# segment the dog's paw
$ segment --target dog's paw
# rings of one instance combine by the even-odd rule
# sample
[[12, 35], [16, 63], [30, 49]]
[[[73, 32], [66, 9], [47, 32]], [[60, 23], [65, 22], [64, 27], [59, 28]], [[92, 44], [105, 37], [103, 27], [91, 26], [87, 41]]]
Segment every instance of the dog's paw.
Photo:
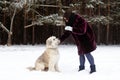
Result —
[[59, 70], [57, 70], [57, 72], [62, 72]]
[[27, 67], [28, 70], [31, 71], [35, 70], [35, 67]]

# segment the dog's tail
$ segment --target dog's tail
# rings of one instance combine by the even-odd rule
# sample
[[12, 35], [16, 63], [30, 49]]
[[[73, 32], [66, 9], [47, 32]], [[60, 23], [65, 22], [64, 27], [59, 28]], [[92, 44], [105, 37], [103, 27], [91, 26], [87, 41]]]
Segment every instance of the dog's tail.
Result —
[[27, 69], [31, 71], [35, 70], [35, 67], [27, 67]]

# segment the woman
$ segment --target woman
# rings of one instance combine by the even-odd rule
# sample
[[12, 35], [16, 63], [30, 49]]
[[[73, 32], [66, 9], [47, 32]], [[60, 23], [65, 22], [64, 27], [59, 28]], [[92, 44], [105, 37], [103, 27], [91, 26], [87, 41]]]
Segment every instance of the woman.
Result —
[[60, 41], [63, 42], [71, 33], [76, 43], [78, 51], [79, 59], [80, 63], [78, 72], [79, 71], [84, 70], [85, 68], [85, 56], [86, 56], [90, 64], [90, 73], [96, 72], [96, 67], [95, 65], [93, 55], [92, 57], [91, 52], [95, 50], [96, 49], [96, 45], [95, 38], [94, 34], [90, 26], [87, 22], [87, 21], [84, 20], [79, 14], [73, 13], [72, 12], [69, 8], [64, 14], [64, 16], [63, 17], [66, 23], [65, 31], [63, 35], [60, 37]]

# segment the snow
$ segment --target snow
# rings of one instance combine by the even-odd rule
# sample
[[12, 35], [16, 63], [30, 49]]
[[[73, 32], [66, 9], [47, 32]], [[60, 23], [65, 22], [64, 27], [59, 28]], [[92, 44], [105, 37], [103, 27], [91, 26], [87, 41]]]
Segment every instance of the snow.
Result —
[[78, 72], [79, 60], [78, 54], [77, 53], [77, 49], [75, 45], [60, 45], [59, 48], [60, 55], [59, 66], [61, 72], [57, 72], [31, 71], [28, 70], [27, 67], [34, 66], [35, 61], [42, 53], [45, 49], [45, 45], [14, 45], [9, 47], [7, 46], [0, 45], [0, 80], [120, 80], [120, 75], [119, 77], [120, 71], [120, 46], [118, 45], [108, 46], [102, 45], [97, 47], [97, 49], [91, 54], [94, 56], [97, 70], [98, 71], [92, 74], [89, 74], [90, 69], [89, 66], [90, 66], [88, 61], [86, 59], [85, 67], [86, 65], [85, 70]]

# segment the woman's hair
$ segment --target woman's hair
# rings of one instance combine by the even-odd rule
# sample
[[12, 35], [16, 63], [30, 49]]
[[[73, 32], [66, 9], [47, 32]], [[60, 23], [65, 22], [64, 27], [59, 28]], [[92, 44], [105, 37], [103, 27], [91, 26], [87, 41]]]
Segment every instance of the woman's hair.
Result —
[[72, 14], [72, 10], [71, 9], [67, 9], [64, 14], [63, 17], [67, 18], [68, 20], [71, 14]]

